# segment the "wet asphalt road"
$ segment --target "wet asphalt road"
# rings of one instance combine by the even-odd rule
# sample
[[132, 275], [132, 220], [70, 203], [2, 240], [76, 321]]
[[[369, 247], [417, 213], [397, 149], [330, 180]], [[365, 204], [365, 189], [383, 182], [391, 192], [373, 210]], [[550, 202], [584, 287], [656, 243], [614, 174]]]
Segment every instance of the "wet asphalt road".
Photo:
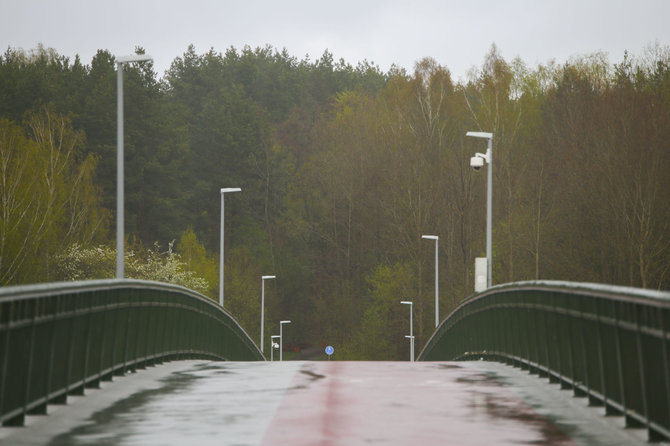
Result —
[[102, 389], [87, 391], [87, 396], [70, 398], [67, 406], [49, 406], [49, 415], [29, 417], [25, 428], [0, 428], [0, 444], [23, 445], [295, 445], [480, 445], [626, 445], [645, 444], [644, 432], [623, 429], [621, 420], [604, 416], [604, 410], [587, 407], [585, 399], [576, 399], [545, 380], [505, 365], [485, 362], [427, 363], [392, 362], [286, 361], [282, 363], [182, 361], [162, 365], [105, 383]]

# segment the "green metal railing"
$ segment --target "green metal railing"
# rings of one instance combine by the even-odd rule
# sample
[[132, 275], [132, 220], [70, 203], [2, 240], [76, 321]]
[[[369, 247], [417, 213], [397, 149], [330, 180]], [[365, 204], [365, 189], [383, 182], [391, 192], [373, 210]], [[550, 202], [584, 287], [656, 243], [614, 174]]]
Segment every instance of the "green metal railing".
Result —
[[575, 395], [588, 397], [591, 405], [604, 405], [607, 413], [624, 415], [628, 426], [647, 427], [650, 440], [670, 439], [670, 293], [604, 285], [547, 281], [509, 283], [494, 287], [465, 301], [443, 321], [419, 355], [419, 360], [430, 361], [484, 358], [506, 362], [538, 374], [573, 390]]
[[85, 387], [98, 387], [100, 382], [154, 364], [176, 359], [203, 358], [218, 360], [264, 360], [263, 355], [235, 320], [211, 300], [186, 288], [162, 283], [132, 280], [102, 280], [96, 281], [57, 283], [0, 288], [0, 421], [5, 425], [23, 425], [26, 414], [45, 414], [47, 404], [65, 404], [68, 395], [83, 394]]

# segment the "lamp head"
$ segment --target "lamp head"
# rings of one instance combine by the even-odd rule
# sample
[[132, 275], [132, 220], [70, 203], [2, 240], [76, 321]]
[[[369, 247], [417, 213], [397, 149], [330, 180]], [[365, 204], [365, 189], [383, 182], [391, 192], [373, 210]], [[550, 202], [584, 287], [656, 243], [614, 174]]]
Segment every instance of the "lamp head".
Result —
[[466, 136], [488, 139], [492, 139], [493, 135], [492, 133], [486, 132], [481, 132], [467, 131]]
[[154, 60], [153, 59], [150, 55], [144, 54], [134, 54], [136, 55], [121, 56], [117, 58], [116, 57], [116, 62], [119, 64], [135, 62], [150, 61]]

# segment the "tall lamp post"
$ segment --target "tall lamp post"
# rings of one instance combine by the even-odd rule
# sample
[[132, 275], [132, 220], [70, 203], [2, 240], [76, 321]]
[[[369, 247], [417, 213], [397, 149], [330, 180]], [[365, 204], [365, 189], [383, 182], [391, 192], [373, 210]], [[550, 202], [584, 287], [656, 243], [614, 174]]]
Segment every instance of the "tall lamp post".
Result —
[[283, 324], [288, 324], [292, 322], [289, 320], [280, 321], [280, 362], [284, 361], [283, 360]]
[[274, 339], [279, 338], [281, 337], [278, 335], [272, 335], [271, 338], [271, 363], [273, 360], [273, 353], [275, 348], [275, 344]]
[[471, 157], [471, 165], [476, 171], [483, 166], [485, 161], [488, 165], [487, 198], [487, 216], [486, 239], [487, 273], [487, 288], [492, 287], [492, 198], [492, 172], [493, 168], [492, 157], [492, 140], [493, 134], [486, 132], [478, 132], [468, 131], [465, 136], [487, 139], [487, 150], [485, 154], [480, 153], [476, 153], [475, 157]]
[[413, 310], [412, 312], [413, 306], [413, 302], [409, 301], [401, 301], [400, 304], [405, 304], [410, 306], [410, 333], [409, 337], [410, 341], [410, 361], [414, 363], [414, 345], [413, 324], [413, 317], [412, 319]]
[[261, 313], [261, 327], [260, 342], [260, 346], [261, 352], [263, 352], [264, 336], [264, 286], [265, 280], [270, 279], [274, 279], [277, 277], [273, 275], [265, 275], [263, 276], [262, 277], [262, 290]]
[[123, 98], [123, 66], [128, 63], [154, 60], [148, 55], [131, 55], [116, 58], [117, 72], [117, 196], [116, 223], [117, 227], [116, 242], [116, 275], [117, 279], [124, 279], [124, 241], [125, 237], [124, 230], [124, 124], [124, 120], [123, 113], [124, 109]]
[[439, 324], [439, 273], [438, 256], [438, 252], [439, 236], [431, 235], [422, 235], [422, 239], [429, 239], [435, 241], [435, 327], [437, 328]]
[[225, 218], [224, 205], [224, 194], [234, 192], [239, 192], [242, 190], [239, 188], [220, 188], [221, 198], [221, 202], [220, 245], [220, 271], [219, 277], [220, 281], [219, 292], [219, 303], [222, 308], [224, 305], [224, 222]]

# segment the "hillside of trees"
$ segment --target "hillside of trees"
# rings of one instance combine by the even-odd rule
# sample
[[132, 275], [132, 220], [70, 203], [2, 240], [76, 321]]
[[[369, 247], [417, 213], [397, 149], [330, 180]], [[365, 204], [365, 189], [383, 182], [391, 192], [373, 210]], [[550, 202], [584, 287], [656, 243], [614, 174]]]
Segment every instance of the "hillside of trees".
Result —
[[[670, 48], [657, 45], [614, 64], [602, 53], [531, 67], [520, 60], [504, 60], [494, 45], [465, 82], [454, 82], [448, 69], [429, 58], [418, 61], [412, 73], [394, 67], [384, 74], [374, 63], [335, 61], [327, 50], [318, 60], [300, 59], [271, 47], [199, 52], [192, 46], [159, 78], [151, 63], [131, 64], [124, 69], [127, 276], [181, 283], [217, 299], [220, 187], [241, 187], [243, 192], [226, 196], [226, 306], [255, 340], [259, 335], [261, 274], [277, 274], [277, 279], [266, 284], [266, 334], [275, 334], [280, 318], [294, 321], [286, 332], [289, 343], [334, 344], [339, 359], [406, 359], [408, 315], [400, 300], [414, 300], [417, 353], [432, 332], [434, 321], [434, 243], [420, 238], [423, 233], [439, 235], [441, 318], [473, 291], [474, 258], [485, 256], [486, 167], [475, 173], [468, 165], [471, 156], [486, 149], [485, 141], [464, 136], [470, 130], [494, 133], [493, 283], [541, 279], [596, 282], [658, 289], [670, 289]], [[101, 49], [88, 64], [42, 47], [28, 52], [10, 48], [0, 57], [0, 285], [113, 277], [116, 186], [116, 67], [114, 55]]]

